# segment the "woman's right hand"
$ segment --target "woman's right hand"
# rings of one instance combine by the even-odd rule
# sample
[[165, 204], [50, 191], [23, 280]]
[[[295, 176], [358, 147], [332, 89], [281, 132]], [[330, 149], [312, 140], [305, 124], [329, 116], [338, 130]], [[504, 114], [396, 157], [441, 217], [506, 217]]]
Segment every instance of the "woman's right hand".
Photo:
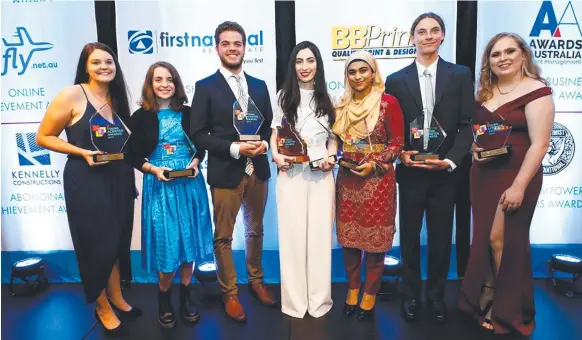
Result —
[[478, 154], [479, 152], [484, 150], [484, 149], [479, 147], [477, 144], [473, 143], [472, 146], [472, 152], [474, 160], [478, 162], [479, 163], [485, 163], [489, 162], [495, 158], [496, 157], [484, 158], [480, 158]]
[[84, 150], [82, 153], [82, 157], [83, 157], [90, 167], [102, 165], [109, 163], [109, 161], [98, 162], [94, 162], [93, 157], [94, 155], [103, 154], [103, 152], [102, 151], [98, 151]]
[[164, 171], [171, 171], [172, 169], [166, 167], [162, 167], [152, 166], [149, 172], [157, 177], [159, 181], [162, 181], [167, 182], [171, 180], [173, 179], [169, 179], [164, 176]]
[[277, 153], [278, 154], [273, 153], [272, 156], [273, 160], [276, 164], [279, 170], [285, 172], [287, 171], [293, 166], [292, 163], [294, 161], [294, 157], [287, 156]]

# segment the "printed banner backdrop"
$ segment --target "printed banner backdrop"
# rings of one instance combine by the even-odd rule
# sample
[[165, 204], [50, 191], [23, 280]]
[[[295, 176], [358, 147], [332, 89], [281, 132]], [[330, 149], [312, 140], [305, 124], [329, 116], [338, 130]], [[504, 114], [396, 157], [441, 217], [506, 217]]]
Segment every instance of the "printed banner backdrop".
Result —
[[[1, 22], [2, 54], [1, 70], [2, 182], [1, 192], [2, 202], [2, 249], [3, 253], [2, 274], [3, 282], [8, 278], [13, 259], [21, 254], [73, 250], [67, 221], [62, 182], [62, 175], [66, 157], [39, 147], [35, 142], [37, 129], [50, 100], [64, 87], [72, 85], [80, 52], [84, 44], [97, 39], [95, 19], [94, 3], [85, 1], [65, 2], [3, 2]], [[73, 260], [72, 270], [76, 271], [76, 264]], [[72, 261], [75, 255], [70, 252]], [[65, 275], [75, 276], [69, 272]]]
[[533, 50], [535, 60], [540, 67], [544, 78], [552, 88], [556, 111], [549, 149], [542, 163], [544, 176], [542, 190], [531, 227], [530, 238], [532, 244], [532, 260], [534, 272], [543, 273], [546, 269], [546, 263], [552, 252], [565, 252], [582, 257], [582, 231], [581, 226], [582, 217], [582, 157], [579, 152], [582, 146], [582, 20], [582, 3], [571, 1], [538, 1], [500, 2], [480, 1], [478, 5], [477, 50], [477, 74], [480, 67], [483, 51], [488, 41], [498, 32], [513, 32], [519, 34]]
[[[344, 69], [345, 61], [352, 52], [363, 49], [373, 54], [378, 62], [382, 78], [407, 66], [415, 60], [416, 49], [409, 39], [411, 24], [418, 15], [427, 12], [434, 12], [440, 15], [445, 23], [445, 40], [439, 51], [442, 58], [450, 62], [455, 62], [456, 23], [456, 1], [421, 1], [401, 2], [396, 5], [392, 2], [377, 0], [359, 1], [357, 8], [365, 10], [366, 16], [353, 14], [354, 5], [353, 1], [343, 0], [339, 1], [329, 0], [315, 2], [307, 0], [296, 0], [296, 42], [307, 40], [316, 44], [320, 50], [324, 61], [328, 91], [337, 102], [344, 92]], [[426, 244], [426, 228], [423, 228], [421, 239], [422, 244]], [[399, 235], [397, 230], [394, 240], [394, 246], [399, 246]], [[398, 215], [395, 221], [398, 227]]]
[[[216, 27], [224, 21], [236, 21], [244, 28], [247, 36], [243, 70], [249, 74], [266, 81], [274, 105], [276, 87], [275, 3], [271, 0], [261, 0], [248, 3], [234, 0], [224, 1], [204, 1], [178, 2], [164, 1], [131, 2], [121, 1], [116, 3], [117, 37], [119, 58], [132, 96], [132, 111], [137, 110], [145, 75], [150, 65], [157, 61], [167, 61], [176, 67], [184, 83], [190, 105], [195, 89], [195, 82], [216, 72], [221, 62], [216, 52], [214, 35]], [[278, 239], [275, 195], [276, 167], [272, 166], [273, 177], [269, 183], [269, 196], [264, 219], [264, 250], [269, 251], [278, 249]], [[238, 215], [233, 238], [233, 250], [244, 259], [244, 227], [242, 221], [242, 213]], [[141, 249], [141, 197], [137, 201], [132, 246], [133, 250]], [[136, 280], [140, 280], [141, 259], [135, 259], [133, 267]], [[278, 259], [273, 258], [272, 270], [278, 273]], [[142, 174], [138, 173], [137, 187], [141, 192], [142, 182]], [[238, 271], [244, 273], [244, 264]], [[223, 8], [230, 8], [227, 15]], [[265, 254], [265, 261], [269, 262], [269, 258]], [[201, 172], [206, 176], [206, 168]], [[267, 277], [270, 271], [266, 268]]]

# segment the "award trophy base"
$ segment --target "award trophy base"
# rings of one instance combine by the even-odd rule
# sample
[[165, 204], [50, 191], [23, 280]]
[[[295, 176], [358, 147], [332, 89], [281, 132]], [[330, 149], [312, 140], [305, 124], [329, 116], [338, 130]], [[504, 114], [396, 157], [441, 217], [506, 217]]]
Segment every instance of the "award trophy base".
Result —
[[[323, 159], [320, 159], [312, 161], [309, 163], [311, 170], [319, 170], [320, 168], [320, 163], [322, 160]], [[337, 156], [335, 155], [330, 155], [329, 157], [328, 155], [328, 160], [330, 160], [334, 162], [337, 162]]]
[[238, 138], [238, 140], [242, 142], [251, 141], [260, 141], [261, 139], [260, 135], [239, 135]]
[[93, 161], [95, 162], [99, 162], [112, 161], [121, 160], [125, 159], [125, 154], [123, 153], [106, 153], [104, 154], [99, 154], [93, 155]]
[[507, 154], [509, 153], [511, 147], [510, 145], [506, 145], [506, 146], [500, 148], [485, 150], [478, 152], [478, 156], [482, 159], [494, 157]]
[[192, 177], [196, 174], [194, 169], [184, 169], [180, 170], [173, 170], [169, 171], [169, 170], [164, 171], [164, 176], [169, 179], [171, 178], [175, 178]]
[[341, 160], [340, 158], [338, 164], [343, 167], [354, 170], [358, 167], [360, 166], [360, 164], [352, 160], [350, 160], [342, 158]]
[[412, 161], [416, 161], [435, 160], [439, 160], [439, 156], [438, 154], [426, 153], [421, 153], [413, 155], [412, 154], [411, 159]]

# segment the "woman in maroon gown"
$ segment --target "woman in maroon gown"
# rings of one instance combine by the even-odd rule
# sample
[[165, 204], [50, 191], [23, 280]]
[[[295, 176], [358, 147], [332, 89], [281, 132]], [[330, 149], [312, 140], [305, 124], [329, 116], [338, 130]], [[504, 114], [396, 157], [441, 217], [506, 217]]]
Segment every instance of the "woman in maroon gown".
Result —
[[534, 64], [531, 50], [520, 36], [510, 33], [500, 33], [490, 40], [483, 54], [479, 88], [477, 95], [477, 112], [474, 124], [480, 126], [495, 122], [513, 126], [506, 143], [511, 145], [510, 153], [489, 159], [481, 159], [477, 152], [484, 150], [477, 144], [473, 145], [474, 162], [471, 173], [471, 201], [473, 205], [474, 230], [469, 262], [459, 298], [459, 308], [477, 318], [482, 327], [498, 333], [516, 332], [528, 336], [535, 327], [534, 317], [533, 284], [529, 237], [530, 226], [542, 184], [542, 160], [547, 151], [554, 117], [554, 107], [550, 89], [540, 75], [539, 67]]

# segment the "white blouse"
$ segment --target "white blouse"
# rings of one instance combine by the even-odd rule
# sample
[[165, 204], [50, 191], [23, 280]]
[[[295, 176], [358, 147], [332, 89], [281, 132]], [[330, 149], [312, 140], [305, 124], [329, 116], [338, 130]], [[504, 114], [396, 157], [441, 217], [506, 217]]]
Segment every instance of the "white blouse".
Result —
[[[307, 153], [311, 160], [315, 160], [327, 157], [327, 143], [328, 139], [336, 140], [330, 128], [328, 116], [316, 117], [315, 110], [315, 104], [313, 100], [314, 90], [305, 90], [300, 88], [300, 104], [297, 111], [297, 121], [295, 125], [296, 130], [307, 145]], [[275, 129], [282, 126], [282, 121], [284, 117], [283, 111], [279, 104], [279, 100], [281, 93], [280, 90], [277, 95], [277, 103], [272, 121], [271, 128]]]

